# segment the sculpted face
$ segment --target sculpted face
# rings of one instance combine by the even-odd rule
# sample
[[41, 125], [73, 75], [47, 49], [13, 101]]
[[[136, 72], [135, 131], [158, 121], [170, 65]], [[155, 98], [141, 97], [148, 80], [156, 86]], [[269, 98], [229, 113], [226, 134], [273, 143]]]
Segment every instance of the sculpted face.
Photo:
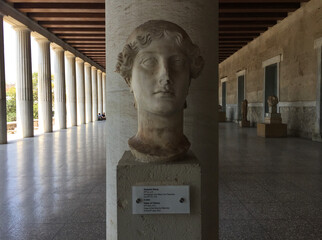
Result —
[[140, 50], [134, 59], [132, 71], [131, 88], [135, 97], [137, 106], [140, 111], [145, 111], [160, 115], [169, 115], [175, 112], [182, 110], [187, 96], [190, 83], [190, 64], [188, 58], [172, 38], [154, 39], [149, 46]]

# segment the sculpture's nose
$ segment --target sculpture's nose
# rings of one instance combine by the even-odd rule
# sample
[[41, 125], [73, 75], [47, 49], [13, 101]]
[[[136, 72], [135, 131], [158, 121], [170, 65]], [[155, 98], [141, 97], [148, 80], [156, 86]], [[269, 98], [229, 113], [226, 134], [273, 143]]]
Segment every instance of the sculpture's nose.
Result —
[[167, 63], [164, 61], [162, 61], [161, 65], [160, 63], [159, 76], [159, 84], [164, 87], [169, 85], [173, 83], [172, 82], [169, 75], [169, 69]]

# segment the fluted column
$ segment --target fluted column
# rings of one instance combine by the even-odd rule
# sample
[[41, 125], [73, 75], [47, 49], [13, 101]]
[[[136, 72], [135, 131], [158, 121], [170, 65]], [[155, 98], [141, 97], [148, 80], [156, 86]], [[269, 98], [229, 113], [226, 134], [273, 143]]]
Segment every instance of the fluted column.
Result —
[[104, 73], [102, 73], [102, 83], [103, 99], [103, 108], [102, 112], [106, 114], [106, 74]]
[[65, 76], [66, 80], [67, 100], [67, 118], [69, 126], [76, 126], [77, 124], [77, 116], [76, 95], [76, 84], [75, 63], [75, 56], [71, 53], [66, 51], [65, 54]]
[[86, 123], [92, 122], [92, 91], [91, 72], [91, 66], [90, 64], [86, 62], [84, 65], [85, 65], [84, 70], [85, 68], [85, 100], [86, 118]]
[[38, 110], [38, 115], [39, 129], [43, 132], [52, 132], [52, 96], [51, 77], [50, 54], [50, 41], [46, 38], [37, 38], [36, 40], [38, 44], [38, 105], [39, 103]]
[[30, 30], [24, 26], [14, 27], [16, 34], [16, 55], [17, 53], [16, 61], [17, 71], [16, 92], [16, 102], [17, 120], [17, 124], [18, 134], [22, 137], [31, 137], [34, 135], [33, 118], [33, 102], [32, 79], [31, 57], [31, 53]]
[[98, 106], [97, 89], [97, 71], [96, 67], [93, 67], [91, 68], [92, 72], [92, 119], [93, 121], [97, 121], [98, 119], [97, 115], [98, 113]]
[[84, 61], [80, 58], [76, 58], [76, 75], [77, 95], [77, 116], [78, 124], [84, 124], [85, 122], [85, 92], [84, 83]]
[[4, 144], [7, 143], [7, 124], [6, 117], [7, 119], [6, 108], [6, 88], [5, 77], [4, 48], [3, 27], [3, 17], [0, 13], [0, 144]]
[[55, 45], [53, 46], [54, 54], [54, 89], [55, 111], [55, 124], [58, 129], [65, 129], [66, 127], [66, 97], [65, 76], [65, 68], [64, 49], [59, 46]]
[[98, 99], [98, 113], [102, 114], [103, 110], [103, 106], [102, 89], [102, 72], [103, 71], [99, 70], [97, 72], [97, 83]]

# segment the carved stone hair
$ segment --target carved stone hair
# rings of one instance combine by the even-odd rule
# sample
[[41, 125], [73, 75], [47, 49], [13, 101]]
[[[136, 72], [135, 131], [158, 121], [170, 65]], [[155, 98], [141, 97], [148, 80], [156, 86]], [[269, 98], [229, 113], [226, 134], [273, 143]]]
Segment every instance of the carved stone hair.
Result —
[[198, 46], [192, 43], [191, 39], [188, 35], [182, 28], [175, 24], [167, 21], [161, 20], [151, 20], [141, 25], [135, 29], [127, 40], [122, 52], [118, 56], [118, 61], [116, 66], [116, 70], [125, 80], [130, 87], [131, 82], [132, 68], [134, 60], [138, 52], [142, 49], [150, 45], [154, 39], [169, 38], [173, 38], [178, 46], [181, 48], [188, 58], [190, 63], [190, 78], [197, 78], [201, 72], [203, 68], [204, 64], [204, 60], [200, 54], [200, 50]]

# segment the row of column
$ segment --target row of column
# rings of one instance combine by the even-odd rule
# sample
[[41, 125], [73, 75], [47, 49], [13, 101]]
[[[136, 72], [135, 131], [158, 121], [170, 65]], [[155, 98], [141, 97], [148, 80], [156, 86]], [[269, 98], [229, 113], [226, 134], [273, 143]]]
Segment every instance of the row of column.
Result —
[[[80, 58], [76, 58], [73, 54], [56, 45], [53, 46], [54, 54], [54, 87], [55, 109], [55, 123], [58, 129], [66, 128], [68, 122], [70, 126], [74, 126], [98, 120], [97, 114], [105, 112], [105, 74]], [[18, 133], [23, 137], [31, 137], [34, 135], [33, 118], [33, 103], [32, 80], [30, 31], [26, 26], [21, 27], [14, 27], [17, 35], [17, 81], [16, 85], [17, 113], [17, 125]], [[38, 58], [38, 94], [39, 128], [44, 132], [52, 132], [53, 128], [52, 123], [52, 95], [50, 53], [50, 41], [44, 37], [36, 38], [39, 47]], [[3, 27], [3, 19], [0, 15], [0, 114], [0, 144], [7, 142], [5, 77], [4, 70]]]

